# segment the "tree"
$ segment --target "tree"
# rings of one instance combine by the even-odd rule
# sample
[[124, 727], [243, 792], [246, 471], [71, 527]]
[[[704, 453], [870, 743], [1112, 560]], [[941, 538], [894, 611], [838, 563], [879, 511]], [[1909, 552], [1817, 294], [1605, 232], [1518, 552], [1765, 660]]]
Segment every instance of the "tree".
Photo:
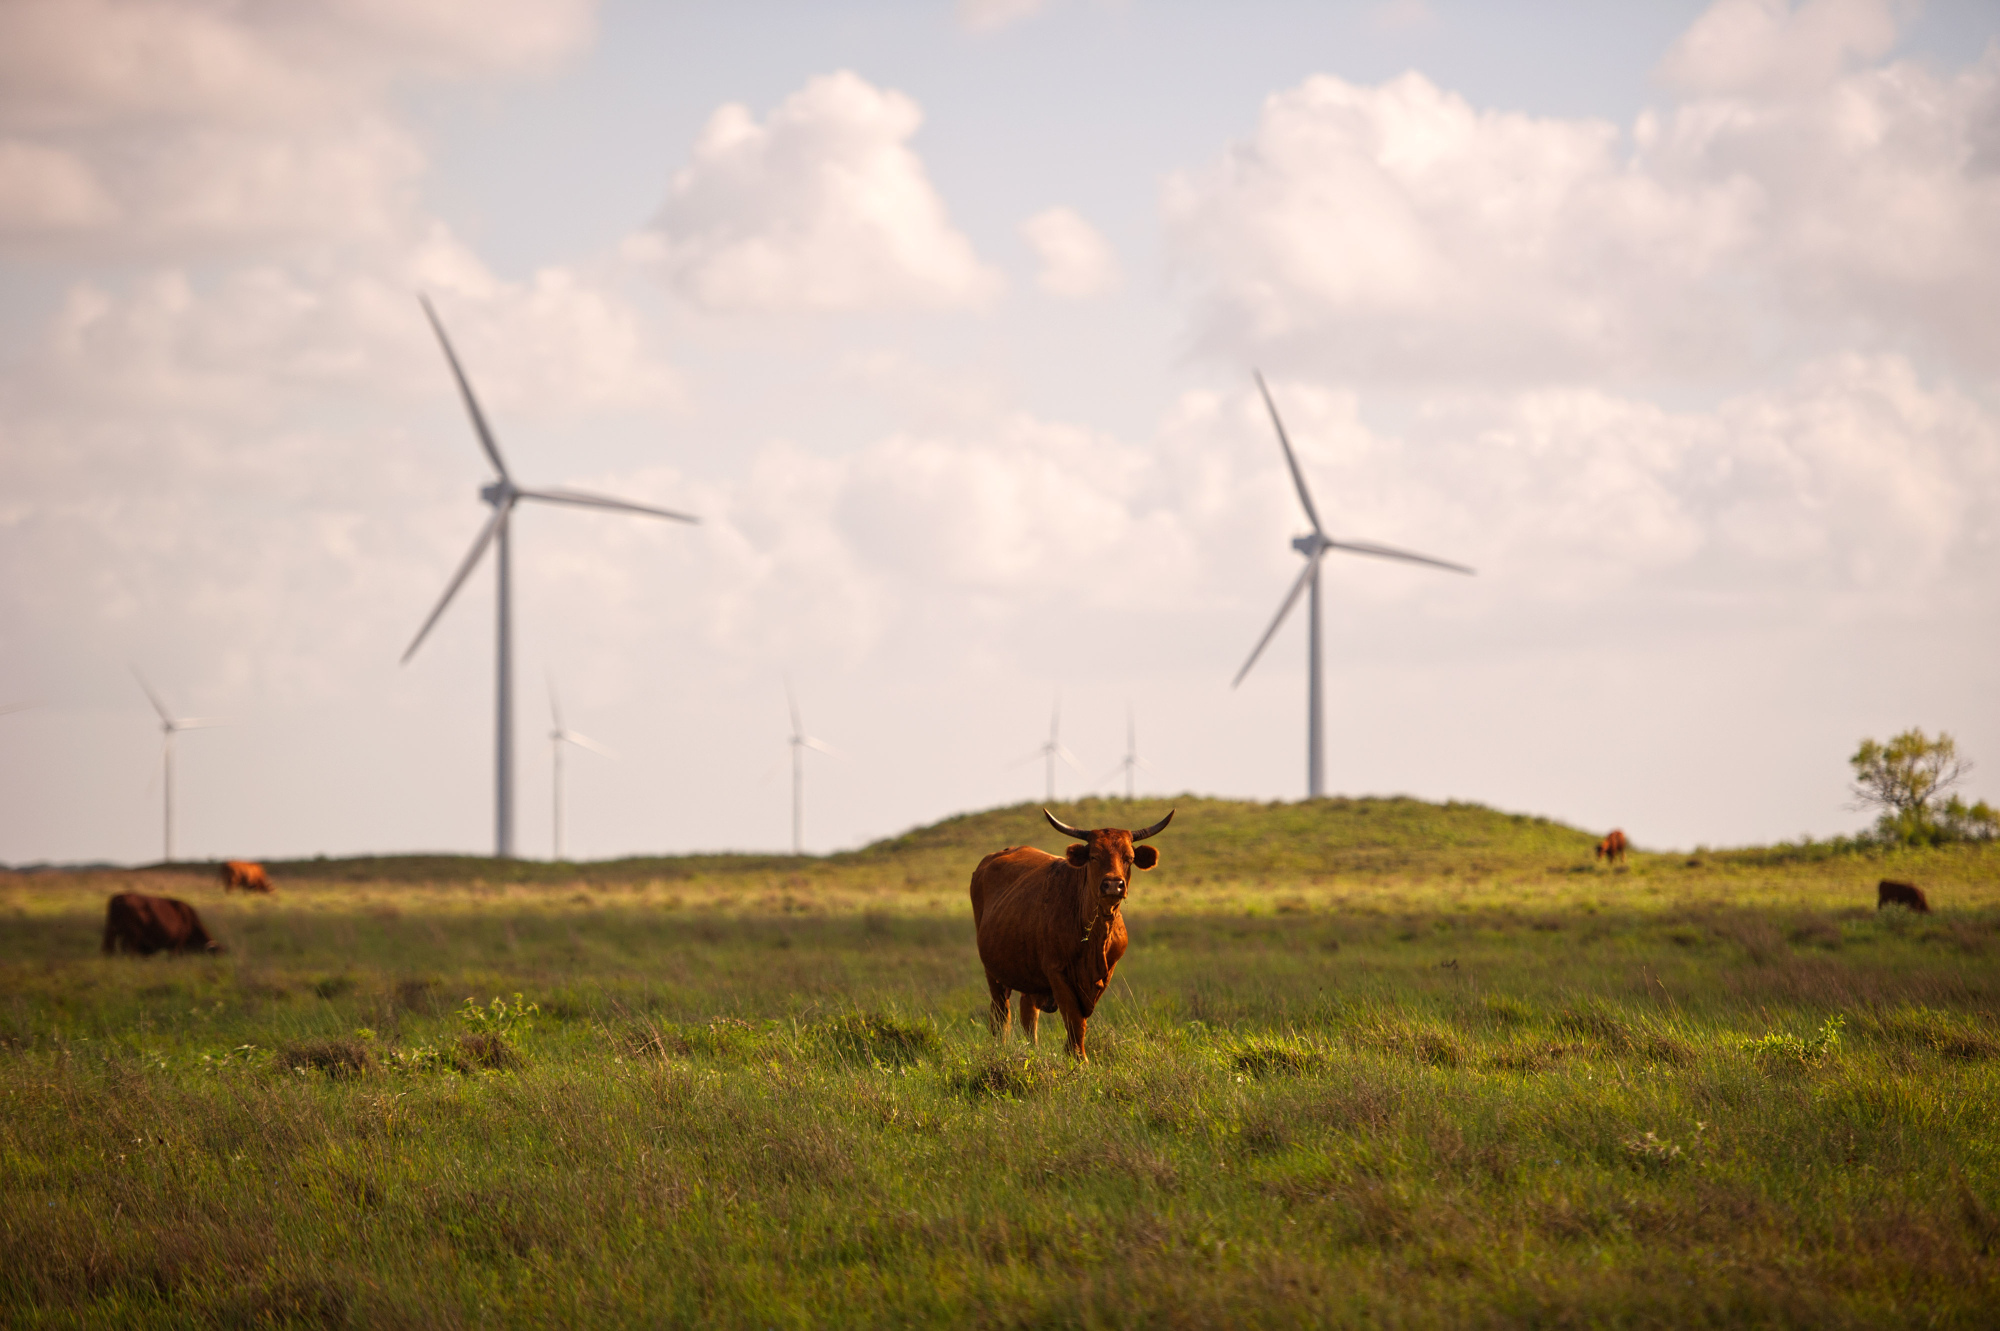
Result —
[[1886, 745], [1865, 738], [1850, 761], [1855, 773], [1858, 808], [1879, 808], [1878, 833], [1884, 840], [1908, 844], [1935, 844], [1947, 841], [1991, 838], [2000, 833], [2000, 814], [1981, 801], [1970, 806], [1947, 792], [1974, 768], [1970, 760], [1959, 758], [1954, 740], [1945, 732], [1932, 739], [1917, 728], [1893, 737]]

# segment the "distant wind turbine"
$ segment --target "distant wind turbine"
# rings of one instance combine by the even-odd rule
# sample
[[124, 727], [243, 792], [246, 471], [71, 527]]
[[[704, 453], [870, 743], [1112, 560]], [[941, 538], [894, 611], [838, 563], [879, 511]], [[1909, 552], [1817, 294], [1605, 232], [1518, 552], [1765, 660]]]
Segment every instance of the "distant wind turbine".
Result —
[[1135, 779], [1136, 769], [1145, 765], [1136, 755], [1136, 730], [1132, 710], [1128, 704], [1128, 738], [1125, 756], [1100, 781], [1107, 780], [1121, 771], [1126, 774], [1127, 799], [1135, 798]]
[[160, 718], [163, 737], [163, 862], [171, 863], [174, 859], [174, 738], [181, 731], [218, 726], [227, 723], [217, 718], [175, 718], [135, 666], [131, 671]]
[[1054, 786], [1055, 764], [1058, 758], [1080, 773], [1082, 769], [1075, 756], [1059, 739], [1060, 699], [1058, 694], [1052, 705], [1051, 727], [1048, 740], [1032, 753], [1014, 766], [1019, 766], [1039, 758], [1045, 759], [1046, 769], [1046, 800], [1052, 804], [1055, 800]]
[[1310, 586], [1308, 681], [1308, 795], [1315, 798], [1324, 794], [1321, 616], [1320, 568], [1325, 553], [1333, 550], [1416, 563], [1470, 575], [1473, 569], [1424, 555], [1367, 542], [1336, 542], [1326, 535], [1283, 425], [1261, 373], [1255, 378], [1272, 420], [1300, 500], [1313, 529], [1310, 534], [1294, 538], [1291, 544], [1308, 562], [1231, 686], [1240, 684], [1306, 588]]
[[564, 805], [563, 744], [572, 744], [609, 758], [617, 757], [613, 752], [578, 732], [569, 729], [564, 725], [555, 687], [551, 678], [548, 683], [553, 728], [549, 735], [552, 749], [553, 769], [553, 859], [559, 862], [564, 859]]
[[830, 755], [836, 753], [831, 747], [819, 740], [804, 733], [798, 705], [788, 680], [786, 690], [792, 726], [792, 732], [788, 741], [792, 751], [793, 787], [793, 854], [803, 856], [803, 753], [808, 748]]
[[495, 855], [504, 859], [514, 854], [511, 568], [509, 538], [510, 516], [516, 504], [524, 499], [630, 513], [692, 523], [699, 520], [686, 514], [568, 489], [527, 489], [515, 484], [444, 330], [426, 296], [419, 299], [441, 345], [482, 448], [499, 477], [478, 492], [493, 511], [435, 607], [402, 656], [407, 664], [491, 543], [497, 547], [495, 807]]

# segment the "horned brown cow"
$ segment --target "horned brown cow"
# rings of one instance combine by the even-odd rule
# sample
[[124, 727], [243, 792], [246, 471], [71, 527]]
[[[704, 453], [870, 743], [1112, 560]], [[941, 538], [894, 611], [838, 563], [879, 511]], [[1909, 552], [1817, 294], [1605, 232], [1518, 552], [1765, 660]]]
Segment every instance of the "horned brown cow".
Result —
[[1596, 846], [1596, 858], [1618, 864], [1625, 862], [1628, 843], [1625, 834], [1619, 829], [1614, 829]]
[[240, 890], [270, 894], [274, 889], [266, 871], [262, 865], [254, 862], [226, 861], [221, 867], [220, 874], [224, 890]]
[[1926, 896], [1920, 888], [1913, 884], [1890, 880], [1880, 880], [1878, 884], [1878, 910], [1893, 904], [1904, 906], [1915, 912], [1926, 913], [1930, 910]]
[[106, 955], [118, 950], [146, 955], [161, 951], [179, 952], [190, 951], [222, 952], [226, 950], [208, 934], [193, 907], [181, 900], [122, 892], [109, 898], [102, 950]]
[[990, 992], [989, 1028], [998, 1039], [1007, 1036], [1009, 995], [1018, 991], [1022, 1033], [1031, 1041], [1037, 1040], [1038, 1012], [1060, 1011], [1066, 1028], [1068, 1053], [1085, 1060], [1085, 1028], [1128, 944], [1120, 908], [1128, 893], [1132, 869], [1149, 870], [1159, 862], [1157, 848], [1137, 844], [1165, 830], [1174, 813], [1141, 830], [1071, 828], [1044, 811], [1052, 827], [1076, 840], [1061, 858], [1032, 847], [1010, 847], [981, 859], [969, 884], [979, 952]]

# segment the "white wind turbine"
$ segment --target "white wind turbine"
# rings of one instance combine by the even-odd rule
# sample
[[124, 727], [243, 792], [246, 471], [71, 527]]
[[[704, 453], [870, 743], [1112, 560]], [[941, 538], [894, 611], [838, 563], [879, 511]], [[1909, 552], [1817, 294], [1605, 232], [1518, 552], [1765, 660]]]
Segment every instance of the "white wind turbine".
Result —
[[1031, 754], [1014, 765], [1019, 766], [1039, 758], [1045, 759], [1046, 775], [1046, 801], [1052, 804], [1055, 800], [1054, 780], [1055, 776], [1055, 764], [1058, 758], [1081, 774], [1082, 770], [1075, 755], [1059, 740], [1060, 700], [1059, 694], [1053, 703], [1049, 738]]
[[572, 744], [606, 757], [616, 759], [613, 752], [578, 732], [568, 729], [564, 724], [555, 687], [551, 678], [548, 685], [553, 727], [549, 734], [552, 750], [553, 778], [553, 860], [559, 862], [564, 859], [564, 799], [563, 744]]
[[170, 863], [174, 861], [174, 738], [181, 731], [224, 725], [225, 721], [215, 718], [175, 718], [135, 666], [132, 670], [137, 681], [160, 718], [163, 738], [163, 862]]
[[407, 663], [490, 545], [496, 545], [496, 634], [495, 856], [505, 858], [514, 854], [513, 746], [510, 517], [515, 505], [524, 499], [657, 517], [691, 523], [699, 520], [686, 514], [568, 489], [520, 487], [513, 481], [467, 379], [427, 296], [419, 299], [444, 352], [481, 446], [499, 478], [480, 489], [480, 497], [494, 510], [435, 607], [403, 655], [402, 662]]
[[1146, 765], [1136, 755], [1136, 731], [1132, 708], [1128, 705], [1128, 739], [1125, 756], [1100, 781], [1107, 780], [1121, 771], [1125, 773], [1128, 799], [1135, 798], [1135, 788], [1136, 770]]
[[799, 710], [789, 681], [786, 682], [786, 691], [792, 726], [792, 731], [788, 741], [792, 754], [793, 824], [793, 854], [803, 856], [802, 824], [803, 816], [803, 753], [807, 748], [833, 756], [836, 751], [823, 742], [804, 733]]
[[1416, 563], [1470, 575], [1475, 570], [1450, 562], [1373, 543], [1335, 541], [1326, 535], [1283, 425], [1261, 373], [1255, 377], [1277, 433], [1300, 500], [1313, 529], [1311, 533], [1293, 539], [1291, 544], [1308, 562], [1274, 618], [1232, 683], [1232, 689], [1240, 684], [1306, 588], [1310, 587], [1308, 680], [1308, 795], [1317, 798], [1324, 793], [1320, 568], [1325, 553], [1333, 550]]

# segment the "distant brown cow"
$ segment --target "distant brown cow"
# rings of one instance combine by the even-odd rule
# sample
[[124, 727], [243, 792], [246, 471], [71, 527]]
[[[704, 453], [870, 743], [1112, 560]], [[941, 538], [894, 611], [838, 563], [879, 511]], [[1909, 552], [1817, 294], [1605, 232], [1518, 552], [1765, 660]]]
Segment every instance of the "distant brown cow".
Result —
[[210, 937], [193, 907], [180, 900], [123, 892], [109, 899], [102, 949], [106, 955], [118, 950], [146, 955], [164, 950], [172, 952], [198, 951], [223, 952], [225, 948]]
[[1629, 842], [1621, 829], [1613, 829], [1596, 847], [1595, 858], [1615, 864], [1622, 864], [1625, 860]]
[[1878, 910], [1893, 904], [1904, 906], [1915, 912], [1928, 913], [1930, 909], [1925, 895], [1921, 889], [1910, 883], [1882, 879], [1878, 884]]
[[228, 861], [221, 866], [220, 875], [225, 891], [240, 889], [249, 892], [270, 893], [275, 889], [262, 865], [254, 862]]
[[1119, 829], [1082, 830], [1065, 825], [1044, 810], [1053, 828], [1076, 840], [1060, 858], [1032, 847], [1009, 847], [982, 859], [969, 882], [978, 949], [990, 988], [989, 1028], [997, 1038], [1006, 1038], [1010, 992], [1018, 992], [1021, 1028], [1030, 1042], [1037, 1039], [1038, 1012], [1060, 1011], [1066, 1028], [1068, 1053], [1084, 1060], [1085, 1028], [1127, 946], [1127, 931], [1120, 912], [1133, 869], [1150, 870], [1159, 862], [1156, 847], [1134, 845], [1166, 829], [1173, 812], [1150, 827], [1130, 832]]

